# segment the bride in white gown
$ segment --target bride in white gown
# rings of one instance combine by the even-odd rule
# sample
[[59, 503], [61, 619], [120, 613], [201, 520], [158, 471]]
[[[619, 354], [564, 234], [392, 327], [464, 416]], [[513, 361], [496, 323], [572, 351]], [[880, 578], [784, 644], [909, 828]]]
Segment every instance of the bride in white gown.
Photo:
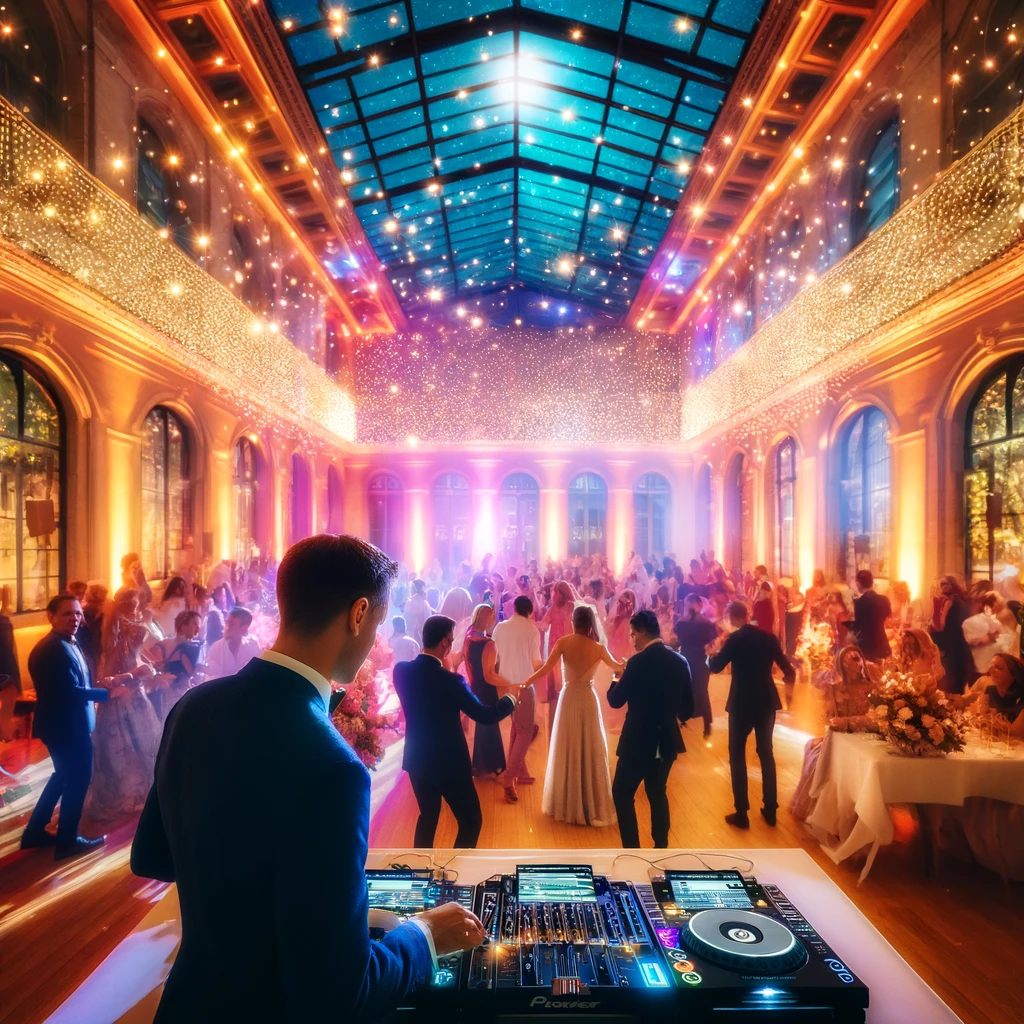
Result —
[[611, 790], [607, 743], [598, 697], [593, 685], [594, 674], [602, 663], [620, 672], [624, 665], [613, 658], [606, 647], [592, 606], [579, 602], [572, 613], [573, 633], [560, 638], [553, 647], [546, 662], [527, 680], [527, 684], [543, 678], [561, 658], [564, 680], [556, 708], [543, 794], [543, 811], [561, 821], [598, 826], [612, 826], [616, 820]]

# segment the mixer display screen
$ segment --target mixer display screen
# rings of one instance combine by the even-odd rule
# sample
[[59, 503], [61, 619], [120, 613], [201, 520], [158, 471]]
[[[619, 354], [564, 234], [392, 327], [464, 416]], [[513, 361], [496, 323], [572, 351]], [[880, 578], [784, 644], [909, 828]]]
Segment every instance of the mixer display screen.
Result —
[[676, 904], [688, 911], [712, 909], [745, 909], [753, 906], [739, 871], [703, 872], [670, 871], [665, 873]]
[[523, 905], [554, 903], [596, 903], [597, 899], [592, 869], [588, 866], [574, 865], [517, 866], [517, 884], [518, 902]]
[[370, 908], [385, 909], [397, 913], [420, 912], [434, 901], [427, 893], [431, 883], [429, 879], [399, 872], [392, 872], [377, 874], [367, 872], [368, 903]]

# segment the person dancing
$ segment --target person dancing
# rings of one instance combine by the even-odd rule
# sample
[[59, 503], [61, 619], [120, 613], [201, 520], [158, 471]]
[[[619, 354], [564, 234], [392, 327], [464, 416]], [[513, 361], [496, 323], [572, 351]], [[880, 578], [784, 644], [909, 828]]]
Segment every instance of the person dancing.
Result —
[[[489, 634], [496, 622], [496, 611], [491, 605], [481, 604], [474, 611], [471, 627], [466, 635], [463, 652], [471, 690], [483, 704], [490, 705], [497, 703], [499, 696], [498, 686], [508, 691], [511, 684], [496, 669], [496, 646]], [[497, 722], [477, 721], [475, 730], [472, 762], [474, 775], [478, 777], [490, 774], [500, 775], [506, 770], [506, 760], [501, 733]]]

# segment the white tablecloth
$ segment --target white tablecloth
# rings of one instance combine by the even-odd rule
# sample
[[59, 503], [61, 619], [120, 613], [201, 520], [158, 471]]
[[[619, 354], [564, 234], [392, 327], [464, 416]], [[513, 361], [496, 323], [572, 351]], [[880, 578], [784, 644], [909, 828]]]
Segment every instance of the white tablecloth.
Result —
[[942, 804], [962, 806], [968, 797], [985, 797], [1024, 805], [1024, 750], [1017, 746], [1006, 757], [971, 748], [942, 758], [911, 757], [892, 752], [893, 748], [876, 734], [828, 733], [816, 769], [812, 790], [817, 802], [806, 823], [834, 838], [822, 846], [836, 864], [867, 846], [871, 847], [860, 879], [867, 877], [879, 847], [893, 842], [893, 828], [888, 805], [901, 804]]

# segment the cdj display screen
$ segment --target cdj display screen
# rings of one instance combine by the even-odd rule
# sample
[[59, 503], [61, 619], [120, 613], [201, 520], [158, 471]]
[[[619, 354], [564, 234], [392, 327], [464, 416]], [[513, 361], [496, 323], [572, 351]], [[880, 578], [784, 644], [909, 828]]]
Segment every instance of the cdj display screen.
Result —
[[386, 910], [401, 914], [421, 911], [433, 904], [435, 896], [431, 889], [433, 884], [429, 878], [392, 871], [380, 874], [366, 873], [369, 908]]
[[666, 871], [666, 877], [676, 904], [683, 909], [694, 911], [708, 909], [734, 909], [753, 908], [752, 903], [745, 889], [742, 877], [737, 871]]
[[517, 869], [517, 891], [519, 904], [560, 903], [596, 903], [596, 893], [591, 866], [575, 865], [519, 865]]

